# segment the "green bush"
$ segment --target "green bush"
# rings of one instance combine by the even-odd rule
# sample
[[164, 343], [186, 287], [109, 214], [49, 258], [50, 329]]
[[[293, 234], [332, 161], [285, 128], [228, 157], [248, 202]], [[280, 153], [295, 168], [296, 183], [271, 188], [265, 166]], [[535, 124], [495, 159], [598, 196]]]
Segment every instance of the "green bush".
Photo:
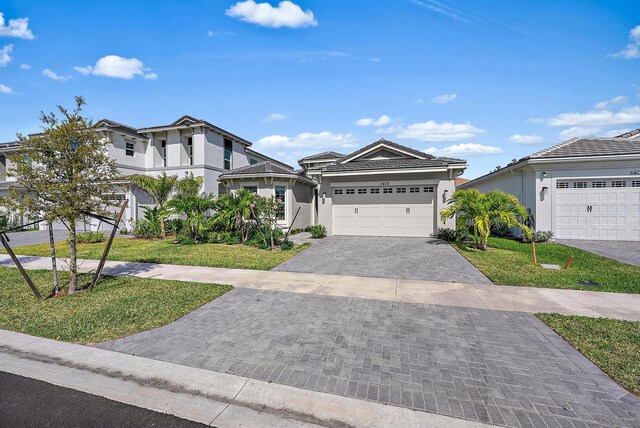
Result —
[[175, 219], [169, 219], [165, 220], [165, 229], [167, 233], [167, 234], [171, 234], [176, 235], [184, 228], [184, 220], [182, 219], [177, 218]]
[[327, 230], [325, 226], [323, 225], [316, 225], [310, 227], [310, 231], [312, 238], [316, 239], [320, 239], [326, 237], [327, 235]]
[[531, 239], [527, 239], [524, 235], [521, 239], [525, 242], [529, 242], [542, 243], [550, 241], [553, 237], [554, 236], [552, 232], [550, 231], [536, 231], [532, 233]]
[[147, 239], [154, 238], [159, 238], [161, 235], [161, 228], [159, 222], [155, 222], [145, 219], [140, 219], [135, 222], [133, 230], [133, 235], [138, 238], [143, 238]]
[[79, 232], [76, 236], [77, 243], [96, 243], [105, 241], [105, 236], [103, 232]]
[[281, 249], [285, 251], [293, 249], [294, 245], [293, 242], [288, 239], [286, 239], [282, 241], [280, 245]]
[[458, 239], [458, 234], [455, 229], [447, 228], [438, 228], [436, 233], [432, 235], [432, 237], [449, 242], [450, 242], [454, 241]]

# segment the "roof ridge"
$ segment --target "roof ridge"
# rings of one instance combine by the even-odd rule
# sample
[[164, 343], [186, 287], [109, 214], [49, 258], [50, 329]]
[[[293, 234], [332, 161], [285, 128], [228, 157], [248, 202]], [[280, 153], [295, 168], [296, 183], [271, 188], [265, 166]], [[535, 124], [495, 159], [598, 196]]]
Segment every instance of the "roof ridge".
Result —
[[102, 118], [94, 123], [94, 126], [99, 123], [102, 122], [108, 122], [116, 125], [121, 126], [128, 128], [137, 132], [137, 128], [132, 126], [121, 123], [107, 118]]
[[584, 139], [584, 137], [575, 137], [571, 139], [570, 139], [549, 147], [538, 151], [528, 156], [528, 158], [536, 158], [555, 150]]

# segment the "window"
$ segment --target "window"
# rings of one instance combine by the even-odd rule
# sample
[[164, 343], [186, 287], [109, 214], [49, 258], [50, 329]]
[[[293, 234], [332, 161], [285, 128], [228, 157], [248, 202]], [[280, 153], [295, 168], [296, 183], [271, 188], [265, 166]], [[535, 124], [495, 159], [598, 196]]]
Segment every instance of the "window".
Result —
[[334, 194], [338, 195], [342, 195], [343, 194], [343, 190], [341, 189], [334, 189]]
[[423, 191], [426, 193], [433, 193], [434, 191], [434, 187], [432, 186], [427, 186], [429, 187], [424, 187]]
[[355, 190], [353, 189], [346, 189], [346, 192], [344, 192], [348, 195], [352, 195], [355, 194]]
[[233, 144], [231, 140], [226, 138], [224, 138], [224, 169], [227, 170], [231, 170], [232, 168], [232, 162]]
[[420, 188], [418, 187], [411, 187], [409, 190], [410, 193], [418, 193], [420, 192]]
[[358, 190], [358, 194], [365, 194], [367, 193], [367, 189], [363, 188], [359, 188]]
[[593, 181], [592, 184], [592, 188], [605, 188], [606, 186], [606, 182], [604, 181]]
[[259, 162], [255, 159], [251, 158], [249, 160], [249, 164], [252, 165], [254, 165], [258, 163]]
[[193, 139], [192, 137], [188, 137], [187, 142], [187, 152], [189, 160], [189, 165], [191, 165], [191, 167], [194, 163], [193, 150]]
[[134, 143], [132, 142], [126, 142], [126, 156], [133, 157], [134, 155], [135, 150], [134, 149]]
[[380, 189], [378, 188], [372, 188], [371, 190], [370, 188], [370, 193], [373, 194], [378, 194], [380, 193]]
[[613, 180], [611, 184], [612, 187], [618, 187], [616, 188], [626, 187], [626, 181], [624, 180]]
[[573, 188], [587, 188], [587, 182], [585, 181], [575, 181], [577, 182], [573, 182]]
[[281, 208], [279, 208], [276, 214], [276, 220], [285, 220], [286, 192], [286, 186], [275, 186], [275, 199], [281, 202]]
[[393, 189], [391, 188], [384, 188], [383, 191], [384, 194], [388, 194], [393, 193]]
[[560, 182], [560, 181], [556, 183], [556, 188], [559, 189], [565, 189], [569, 188], [569, 183], [567, 182]]
[[161, 143], [161, 147], [160, 154], [162, 161], [163, 168], [167, 166], [167, 155], [166, 140], [162, 140]]
[[396, 188], [396, 193], [406, 193], [406, 188]]
[[247, 190], [253, 193], [257, 193], [257, 186], [243, 186], [243, 189]]
[[640, 180], [633, 180], [631, 183], [631, 187], [640, 187]]

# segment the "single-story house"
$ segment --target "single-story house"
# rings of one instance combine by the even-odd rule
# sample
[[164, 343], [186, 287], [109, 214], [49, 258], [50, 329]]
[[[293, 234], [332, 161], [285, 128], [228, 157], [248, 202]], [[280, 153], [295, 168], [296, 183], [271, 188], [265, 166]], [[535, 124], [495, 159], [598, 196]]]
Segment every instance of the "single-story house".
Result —
[[[348, 155], [332, 152], [328, 152], [306, 157], [299, 161], [302, 171], [289, 170], [269, 162], [264, 162], [231, 171], [220, 176], [219, 180], [232, 191], [245, 188], [255, 191], [262, 196], [284, 196], [285, 210], [282, 225], [299, 229], [314, 224], [326, 226], [328, 235], [396, 236], [429, 237], [440, 227], [454, 227], [454, 220], [442, 221], [438, 215], [455, 189], [455, 179], [466, 169], [466, 160], [438, 157], [382, 139]], [[297, 212], [296, 223], [291, 223]]]
[[523, 206], [531, 210], [536, 230], [553, 232], [555, 237], [561, 239], [617, 240], [640, 241], [640, 128], [613, 138], [575, 138], [514, 161], [504, 168], [498, 168], [490, 173], [458, 186], [459, 189], [475, 188], [482, 192], [501, 190], [516, 195]]

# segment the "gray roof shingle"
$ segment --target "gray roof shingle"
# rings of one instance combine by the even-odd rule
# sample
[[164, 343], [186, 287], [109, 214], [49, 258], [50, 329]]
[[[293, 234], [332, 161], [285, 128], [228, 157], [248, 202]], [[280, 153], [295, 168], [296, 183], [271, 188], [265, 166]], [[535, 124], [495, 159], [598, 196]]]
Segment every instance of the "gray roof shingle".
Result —
[[310, 161], [318, 159], [338, 159], [344, 157], [345, 155], [337, 152], [331, 151], [327, 151], [325, 152], [320, 153], [313, 155], [307, 156], [301, 159], [301, 161]]
[[576, 157], [605, 156], [617, 155], [640, 154], [640, 140], [626, 138], [578, 138], [567, 141], [535, 153], [524, 159]]
[[403, 151], [408, 152], [422, 159], [434, 159], [434, 156], [427, 153], [416, 150], [412, 148], [395, 143], [387, 140], [383, 138], [370, 144], [354, 152], [343, 157], [347, 159], [355, 157], [378, 145], [382, 143], [386, 145]]
[[131, 127], [108, 119], [102, 119], [94, 123], [94, 127], [99, 128], [104, 127], [114, 132], [118, 132], [146, 140], [147, 138], [143, 135], [138, 133], [136, 128]]

